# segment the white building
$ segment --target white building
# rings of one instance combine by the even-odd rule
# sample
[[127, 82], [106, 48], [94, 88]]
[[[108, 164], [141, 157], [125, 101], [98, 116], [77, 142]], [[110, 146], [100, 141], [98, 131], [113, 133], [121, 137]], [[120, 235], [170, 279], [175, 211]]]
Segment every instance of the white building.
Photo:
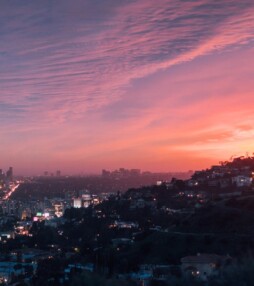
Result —
[[82, 206], [82, 199], [80, 198], [74, 198], [73, 204], [74, 208], [81, 208]]
[[228, 262], [232, 260], [233, 259], [229, 256], [222, 256], [214, 254], [197, 254], [197, 256], [188, 256], [181, 259], [181, 266], [183, 274], [188, 277], [188, 276], [192, 276], [198, 278], [203, 281], [207, 281], [209, 277], [213, 276], [217, 276], [226, 264]]

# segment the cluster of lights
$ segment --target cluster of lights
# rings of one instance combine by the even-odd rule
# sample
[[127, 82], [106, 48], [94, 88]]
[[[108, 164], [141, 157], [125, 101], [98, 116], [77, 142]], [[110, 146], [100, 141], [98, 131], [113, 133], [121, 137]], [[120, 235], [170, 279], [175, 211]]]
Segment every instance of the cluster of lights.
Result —
[[50, 215], [48, 212], [43, 213], [39, 212], [37, 212], [36, 216], [34, 216], [33, 220], [34, 222], [41, 221], [47, 219], [49, 219]]

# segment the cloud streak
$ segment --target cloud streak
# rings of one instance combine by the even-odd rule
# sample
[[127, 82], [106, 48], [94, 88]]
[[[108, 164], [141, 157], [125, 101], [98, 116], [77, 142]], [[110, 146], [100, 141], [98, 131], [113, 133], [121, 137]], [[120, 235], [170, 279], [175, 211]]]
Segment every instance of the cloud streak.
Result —
[[[23, 103], [24, 112], [30, 106], [29, 112], [45, 106], [44, 110], [48, 111], [51, 105], [56, 113], [78, 109], [77, 115], [90, 108], [96, 108], [120, 97], [125, 87], [134, 79], [146, 76], [159, 70], [197, 57], [213, 51], [249, 42], [253, 36], [254, 24], [253, 19], [254, 15], [252, 1], [244, 1], [240, 3], [233, 1], [228, 1], [220, 3], [216, 1], [160, 1], [156, 5], [151, 1], [136, 1], [120, 6], [106, 9], [112, 15], [102, 17], [102, 12], [107, 6], [98, 0], [96, 5], [92, 5], [90, 1], [84, 1], [88, 5], [83, 5], [77, 0], [76, 8], [69, 12], [69, 6], [65, 0], [61, 11], [56, 10], [59, 3], [43, 5], [27, 1], [25, 6], [17, 1], [12, 1], [12, 10], [4, 0], [2, 13], [7, 13], [6, 24], [2, 30], [1, 35], [5, 43], [1, 48], [3, 63], [0, 70], [1, 80], [1, 102], [15, 106], [17, 99]], [[85, 10], [90, 9], [84, 17], [79, 10], [79, 6]], [[12, 14], [16, 9], [17, 18], [8, 14]]]

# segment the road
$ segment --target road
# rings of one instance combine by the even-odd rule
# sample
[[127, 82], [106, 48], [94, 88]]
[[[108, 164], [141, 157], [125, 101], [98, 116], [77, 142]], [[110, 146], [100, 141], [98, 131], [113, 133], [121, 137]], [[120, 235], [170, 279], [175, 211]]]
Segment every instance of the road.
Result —
[[17, 190], [20, 185], [19, 183], [10, 188], [9, 192], [8, 192], [4, 195], [3, 200], [8, 200], [13, 193]]

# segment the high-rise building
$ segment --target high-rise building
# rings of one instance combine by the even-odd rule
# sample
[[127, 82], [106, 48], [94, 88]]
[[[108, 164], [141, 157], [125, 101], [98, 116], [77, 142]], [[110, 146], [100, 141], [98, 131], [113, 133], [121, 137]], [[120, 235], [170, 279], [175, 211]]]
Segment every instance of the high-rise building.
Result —
[[61, 176], [61, 171], [59, 170], [56, 171], [56, 176], [59, 177]]
[[0, 180], [4, 178], [4, 174], [2, 169], [0, 169]]
[[107, 177], [110, 176], [111, 172], [104, 169], [102, 171], [102, 175], [103, 177]]
[[6, 173], [6, 175], [7, 179], [12, 180], [13, 180], [13, 167], [9, 167], [9, 169]]

